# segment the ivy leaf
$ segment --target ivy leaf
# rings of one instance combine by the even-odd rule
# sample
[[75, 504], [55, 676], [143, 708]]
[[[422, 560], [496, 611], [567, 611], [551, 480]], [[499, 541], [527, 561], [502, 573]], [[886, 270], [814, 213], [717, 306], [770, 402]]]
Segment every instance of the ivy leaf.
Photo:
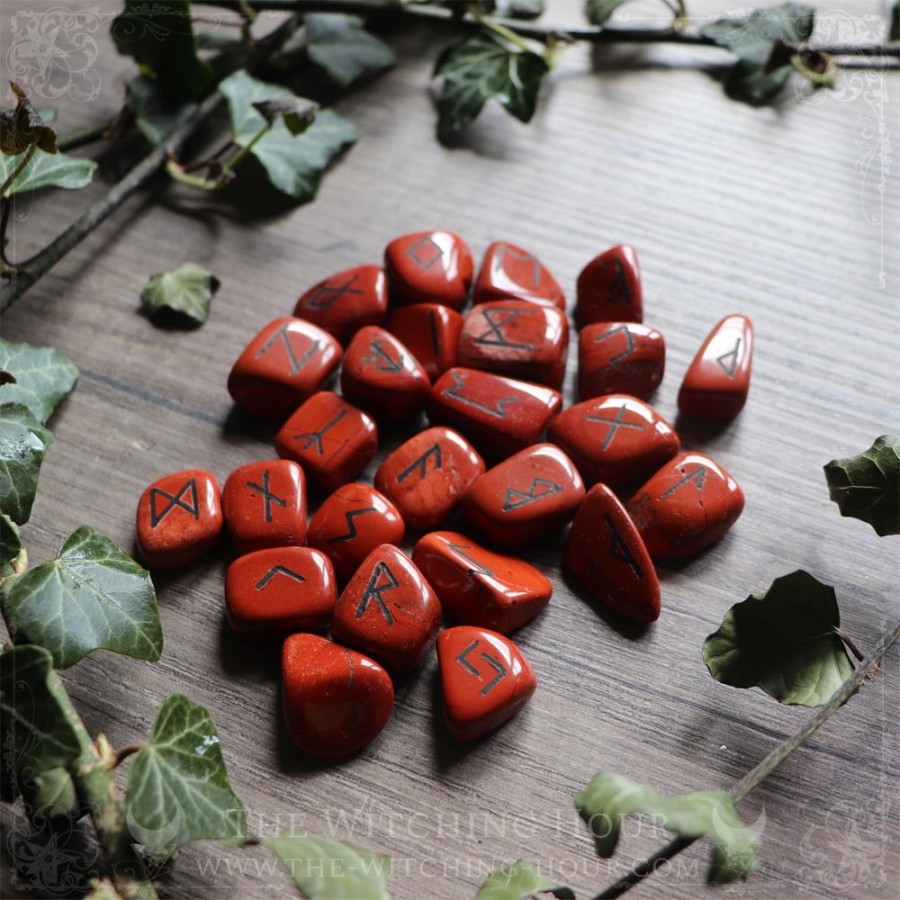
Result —
[[[52, 434], [37, 421], [26, 406], [16, 403], [2, 403], [0, 407], [0, 509], [19, 525], [26, 523], [29, 519], [37, 488], [38, 476], [46, 449], [53, 440]], [[3, 554], [3, 565], [7, 562], [5, 548]]]
[[889, 36], [889, 41], [900, 41], [900, 0], [896, 0], [891, 9], [890, 15]]
[[594, 25], [600, 26], [606, 24], [611, 18], [617, 9], [622, 6], [634, 1], [632, 0], [587, 0], [585, 10], [585, 14], [589, 22]]
[[0, 152], [7, 155], [16, 156], [24, 152], [30, 147], [35, 145], [51, 155], [57, 152], [55, 131], [45, 124], [41, 114], [31, 103], [25, 93], [17, 83], [10, 81], [10, 86], [18, 101], [14, 109], [0, 112]]
[[344, 88], [357, 81], [375, 76], [395, 66], [398, 58], [390, 46], [366, 30], [362, 19], [356, 16], [336, 13], [309, 13], [305, 18], [308, 57], [326, 72], [330, 78]]
[[77, 814], [81, 808], [73, 780], [68, 770], [62, 767], [55, 767], [39, 773], [30, 781], [23, 781], [20, 786], [29, 816], [33, 821]]
[[166, 98], [155, 81], [147, 76], [139, 76], [129, 81], [127, 86], [128, 96], [134, 113], [135, 123], [152, 147], [160, 146], [173, 132], [187, 121], [197, 109], [197, 103], [190, 101], [174, 101]]
[[0, 579], [7, 577], [13, 573], [12, 568], [22, 549], [18, 527], [5, 512], [0, 512]]
[[288, 98], [266, 100], [254, 103], [253, 106], [269, 124], [274, 124], [280, 116], [293, 137], [307, 130], [315, 120], [319, 107], [315, 102], [301, 97], [292, 96]]
[[550, 70], [545, 58], [534, 52], [509, 48], [495, 35], [483, 32], [445, 49], [438, 59], [433, 75], [445, 78], [437, 103], [439, 116], [438, 137], [443, 141], [472, 122], [480, 113], [488, 99], [495, 99], [513, 116], [523, 122], [529, 122], [535, 111], [539, 89], [543, 79]]
[[195, 327], [203, 324], [208, 317], [211, 299], [221, 285], [219, 279], [208, 270], [196, 264], [188, 263], [172, 272], [153, 276], [142, 289], [140, 297], [144, 311], [152, 318], [158, 321], [173, 321]]
[[543, 14], [545, 7], [544, 0], [494, 0], [495, 14], [500, 17], [531, 20], [538, 18]]
[[126, 814], [131, 835], [157, 860], [166, 859], [182, 845], [196, 840], [243, 838], [246, 832], [246, 815], [243, 805], [229, 784], [217, 730], [207, 710], [179, 693], [167, 698], [160, 708], [150, 736], [150, 743], [135, 755], [129, 772], [126, 799]]
[[755, 868], [759, 838], [744, 826], [737, 814], [730, 796], [725, 791], [707, 790], [669, 798], [663, 797], [651, 788], [610, 772], [601, 772], [576, 796], [575, 806], [594, 836], [598, 855], [604, 858], [612, 856], [618, 842], [622, 821], [627, 817], [639, 814], [647, 815], [664, 828], [686, 838], [709, 837], [713, 845], [712, 861], [707, 876], [708, 883], [721, 884], [748, 876]]
[[702, 650], [703, 660], [713, 677], [722, 683], [742, 688], [759, 687], [781, 703], [818, 706], [827, 702], [854, 669], [838, 631], [840, 620], [834, 589], [801, 570], [775, 579], [766, 593], [751, 596], [731, 608], [717, 631], [707, 637]]
[[556, 883], [542, 874], [532, 862], [523, 859], [503, 868], [493, 871], [481, 886], [474, 900], [529, 900], [539, 894], [549, 893], [561, 900], [574, 900], [575, 894], [571, 889]]
[[755, 10], [747, 16], [721, 19], [700, 28], [700, 34], [738, 56], [738, 63], [732, 68], [725, 85], [726, 93], [733, 98], [755, 104], [766, 103], [781, 91], [793, 69], [789, 57], [784, 57], [782, 44], [795, 46], [809, 39], [814, 27], [815, 9], [809, 5], [794, 3], [785, 4]]
[[881, 536], [900, 533], [900, 438], [892, 435], [882, 435], [876, 439], [871, 448], [855, 456], [832, 461], [825, 465], [824, 469], [830, 497], [838, 505], [842, 516], [858, 518], [872, 526], [876, 533]]
[[72, 389], [78, 377], [78, 370], [68, 358], [52, 348], [38, 347], [24, 342], [14, 343], [0, 338], [0, 368], [15, 380], [0, 384], [0, 403], [20, 403], [28, 407], [35, 418], [42, 424], [46, 423], [58, 404]]
[[156, 661], [162, 652], [163, 639], [155, 592], [149, 574], [112, 541], [83, 525], [67, 537], [56, 559], [33, 567], [5, 581], [2, 587], [3, 613], [17, 642], [33, 643], [49, 649], [57, 668], [68, 668], [96, 649], [104, 649], [141, 659]]
[[387, 900], [391, 862], [388, 856], [363, 849], [350, 844], [312, 835], [295, 836], [285, 833], [277, 837], [264, 839], [262, 843], [276, 855], [288, 871], [297, 887], [308, 900]]
[[[67, 189], [80, 189], [89, 184], [98, 163], [89, 159], [83, 159], [57, 152], [50, 154], [38, 148], [23, 169], [6, 189], [2, 196], [9, 197], [46, 187], [57, 187]], [[15, 170], [20, 162], [17, 158], [0, 153], [0, 184], [4, 183]]]

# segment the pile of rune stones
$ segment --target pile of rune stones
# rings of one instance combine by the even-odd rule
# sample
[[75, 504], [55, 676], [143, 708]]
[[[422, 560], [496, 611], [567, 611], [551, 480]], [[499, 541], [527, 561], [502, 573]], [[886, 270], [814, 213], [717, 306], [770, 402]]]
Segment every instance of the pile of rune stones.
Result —
[[[540, 614], [553, 593], [549, 578], [514, 553], [555, 535], [570, 521], [564, 563], [598, 601], [639, 624], [653, 622], [660, 613], [660, 588], [652, 560], [691, 557], [723, 535], [743, 511], [743, 493], [733, 477], [707, 454], [683, 451], [674, 428], [645, 402], [662, 381], [665, 359], [664, 335], [645, 324], [637, 253], [628, 245], [615, 246], [589, 262], [577, 278], [578, 402], [564, 410], [561, 388], [570, 338], [565, 297], [556, 279], [534, 255], [506, 241], [490, 245], [476, 278], [468, 244], [448, 231], [428, 231], [398, 237], [386, 247], [384, 266], [366, 265], [340, 272], [308, 289], [290, 315], [267, 323], [239, 355], [227, 382], [234, 403], [251, 414], [283, 422], [274, 443], [279, 458], [251, 462], [230, 473], [221, 492], [214, 474], [197, 468], [163, 476], [144, 490], [137, 511], [138, 546], [147, 566], [182, 566], [212, 549], [226, 528], [239, 554], [226, 571], [225, 605], [228, 624], [240, 639], [282, 640], [283, 703], [287, 730], [298, 749], [320, 757], [354, 753], [379, 735], [391, 715], [395, 678], [414, 672], [436, 641], [447, 727], [456, 740], [475, 739], [512, 717], [535, 692], [536, 675], [508, 634]], [[743, 315], [729, 315], [713, 327], [684, 377], [677, 400], [681, 414], [721, 419], [737, 415], [747, 398], [752, 356], [752, 323]], [[376, 456], [379, 424], [412, 423], [417, 431], [388, 455], [374, 473], [374, 487], [357, 480]], [[458, 508], [473, 536], [440, 529]], [[410, 557], [399, 548], [408, 529], [421, 534]], [[308, 492], [323, 500], [307, 524]], [[324, 389], [340, 365], [340, 393]], [[421, 431], [419, 415], [425, 409], [431, 427]], [[440, 631], [445, 613], [458, 624]]]

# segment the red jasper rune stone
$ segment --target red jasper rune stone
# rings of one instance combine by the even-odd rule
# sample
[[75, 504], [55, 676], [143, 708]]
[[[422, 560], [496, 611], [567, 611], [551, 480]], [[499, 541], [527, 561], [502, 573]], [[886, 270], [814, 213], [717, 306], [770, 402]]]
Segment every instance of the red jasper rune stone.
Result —
[[750, 319], [741, 315], [730, 315], [722, 319], [709, 334], [691, 364], [683, 380], [678, 397], [679, 410], [686, 415], [713, 418], [729, 418], [737, 414], [745, 404], [750, 383], [753, 343], [753, 329]]
[[226, 615], [232, 631], [242, 638], [268, 638], [281, 637], [296, 631], [325, 631], [330, 623], [337, 597], [337, 589], [332, 564], [322, 552], [306, 547], [279, 547], [261, 550], [239, 557], [228, 567], [225, 580]]
[[660, 332], [643, 324], [615, 322], [590, 324], [582, 329], [579, 339], [579, 370], [578, 375], [579, 395], [582, 400], [613, 393], [624, 393], [646, 399], [651, 396], [662, 381], [665, 368], [665, 340]]
[[517, 713], [533, 694], [537, 685], [536, 677], [521, 652], [511, 640], [493, 631], [464, 625], [445, 630], [438, 636], [437, 649], [446, 722], [451, 736], [458, 740], [471, 740], [484, 734], [505, 722]]
[[331, 629], [334, 640], [369, 653], [395, 674], [404, 674], [413, 670], [425, 656], [441, 626], [442, 610], [437, 596], [413, 562], [397, 546], [381, 545], [368, 556], [351, 579], [337, 603]]
[[302, 751], [315, 756], [330, 757], [353, 753], [370, 743], [384, 729], [393, 709], [394, 691], [390, 676], [378, 663], [358, 652], [340, 646], [318, 635], [298, 633], [285, 639], [282, 655], [283, 704], [287, 731], [294, 744]]
[[538, 258], [522, 248], [507, 242], [499, 241], [491, 244], [486, 253], [477, 277], [473, 293], [473, 302], [477, 304], [502, 299], [515, 298], [546, 306], [551, 306], [565, 313], [565, 299], [563, 291], [556, 279]]
[[422, 303], [396, 309], [389, 317], [388, 328], [414, 355], [422, 365], [431, 380], [435, 380], [444, 372], [457, 364], [459, 336], [463, 325], [463, 316], [449, 307], [432, 303]]
[[522, 560], [490, 551], [461, 534], [447, 531], [429, 533], [419, 540], [413, 551], [413, 560], [436, 592], [443, 608], [451, 613], [460, 623], [487, 628], [505, 634], [533, 619], [548, 603], [552, 594], [552, 583], [540, 570]]
[[660, 589], [655, 569], [641, 537], [618, 498], [605, 484], [596, 484], [587, 494], [575, 517], [565, 545], [565, 561], [582, 583], [602, 602], [628, 618], [644, 623], [654, 622], [660, 614]]
[[640, 488], [627, 504], [627, 509], [639, 531], [651, 556], [664, 559], [690, 556], [704, 549], [722, 536], [739, 517], [744, 505], [744, 493], [729, 472], [707, 455], [694, 452], [680, 454], [667, 463]]
[[402, 304], [425, 302], [439, 303], [458, 310], [465, 306], [473, 275], [474, 265], [471, 252], [465, 241], [457, 235], [446, 231], [423, 231], [399, 237], [390, 242], [385, 251], [385, 268], [388, 279], [391, 299]]
[[623, 244], [611, 248], [588, 263], [579, 275], [577, 282], [576, 318], [580, 326], [601, 322], [643, 322], [643, 305], [641, 279], [637, 254], [633, 247]]
[[167, 475], [157, 480], [145, 489], [139, 501], [136, 516], [137, 543], [143, 561], [149, 566], [180, 566], [198, 559], [215, 545], [223, 526], [219, 485], [214, 475], [206, 470], [191, 469]]

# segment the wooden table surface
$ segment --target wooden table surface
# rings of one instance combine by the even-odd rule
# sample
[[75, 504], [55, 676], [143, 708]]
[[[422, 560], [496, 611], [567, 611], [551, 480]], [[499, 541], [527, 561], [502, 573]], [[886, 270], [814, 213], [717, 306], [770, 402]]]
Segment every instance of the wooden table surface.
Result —
[[[376, 262], [393, 236], [433, 226], [459, 231], [479, 255], [493, 239], [507, 239], [534, 250], [557, 274], [571, 299], [580, 267], [606, 247], [625, 240], [639, 248], [645, 287], [645, 320], [665, 333], [668, 371], [653, 405], [674, 421], [679, 380], [708, 329], [724, 314], [742, 311], [754, 320], [757, 338], [752, 388], [746, 410], [720, 431], [682, 427], [685, 446], [713, 453], [736, 477], [748, 497], [744, 514], [725, 539], [687, 565], [660, 568], [664, 612], [644, 634], [627, 633], [590, 603], [560, 571], [560, 541], [528, 553], [555, 581], [548, 611], [515, 635], [541, 681], [533, 701], [516, 719], [483, 742], [458, 747], [446, 736], [435, 690], [435, 658], [398, 693], [393, 719], [380, 737], [357, 757], [329, 765], [310, 761], [291, 748], [281, 723], [277, 651], [234, 641], [223, 622], [223, 558], [213, 557], [178, 574], [155, 576], [167, 642], [157, 665], [99, 652], [63, 676], [89, 727], [122, 747], [146, 735], [162, 698], [181, 691], [209, 708], [220, 731], [231, 783], [247, 805], [251, 831], [264, 836], [290, 826], [353, 841], [394, 856], [394, 897], [470, 897], [491, 868], [526, 856], [588, 898], [664, 841], [647, 824], [630, 826], [613, 861], [599, 861], [573, 807], [573, 796], [598, 769], [614, 771], [673, 793], [730, 785], [812, 713], [714, 682], [701, 663], [700, 647], [731, 605], [800, 567], [837, 588], [845, 629], [868, 650], [898, 617], [897, 538], [879, 538], [862, 521], [843, 519], [828, 498], [822, 464], [863, 450], [878, 435], [898, 428], [900, 192], [896, 188], [897, 76], [850, 72], [833, 92], [755, 110], [723, 96], [719, 52], [660, 47], [603, 49], [595, 64], [582, 46], [564, 53], [530, 128], [492, 107], [452, 150], [437, 144], [427, 75], [448, 34], [409, 28], [390, 37], [402, 56], [398, 68], [337, 104], [361, 129], [361, 141], [326, 179], [317, 203], [294, 209], [248, 191], [239, 207], [159, 183], [134, 198], [18, 303], [3, 319], [3, 337], [57, 347], [79, 365], [81, 381], [51, 423], [57, 440], [47, 457], [31, 522], [22, 530], [33, 562], [51, 557], [69, 531], [86, 522], [130, 549], [136, 501], [145, 486], [163, 473], [193, 466], [210, 468], [223, 480], [236, 465], [273, 455], [270, 433], [234, 413], [224, 382], [237, 353], [264, 322], [290, 312], [298, 294], [325, 275], [364, 262]], [[725, 892], [770, 897], [889, 897], [900, 888], [897, 695], [900, 655], [894, 646], [881, 674], [739, 807], [743, 820], [763, 828], [759, 872]], [[164, 894], [179, 898], [290, 896], [289, 880], [260, 851], [232, 852], [205, 842], [183, 850]], [[190, 260], [210, 267], [223, 281], [207, 325], [194, 333], [159, 331], [138, 313], [138, 291], [148, 276]], [[108, 165], [86, 192], [46, 194], [18, 205], [13, 254], [21, 258], [48, 241], [115, 178]], [[60, 132], [114, 113], [132, 67], [110, 49], [106, 26], [118, 3], [78, 1], [68, 7], [98, 10], [100, 97], [89, 104], [58, 99]], [[700, 896], [709, 847], [700, 843], [634, 891], [635, 896]], [[829, 17], [831, 41], [871, 39], [877, 4], [852, 1]], [[56, 5], [18, 0], [0, 10], [0, 59], [7, 60], [13, 16]], [[550, 1], [547, 21], [577, 23], [580, 3]], [[696, 15], [724, 13], [728, 3], [692, 2]], [[573, 341], [564, 395], [571, 403], [576, 365]]]

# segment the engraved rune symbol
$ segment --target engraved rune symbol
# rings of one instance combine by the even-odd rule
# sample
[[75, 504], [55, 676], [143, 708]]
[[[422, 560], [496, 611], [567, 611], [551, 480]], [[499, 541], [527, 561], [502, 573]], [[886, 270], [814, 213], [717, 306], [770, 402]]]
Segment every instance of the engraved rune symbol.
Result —
[[274, 332], [256, 354], [256, 358], [263, 357], [278, 341], [282, 342], [291, 364], [290, 376], [296, 375], [315, 354], [319, 348], [319, 340], [312, 341], [301, 357], [297, 357], [294, 347], [290, 339], [287, 323]]
[[[355, 612], [355, 618], [361, 618], [365, 614], [370, 600], [374, 599], [388, 625], [392, 625], [394, 621], [393, 617], [383, 599], [382, 593], [399, 587], [399, 583], [385, 562], [379, 562], [371, 575], [365, 591]], [[386, 583], [379, 583], [383, 576], [386, 578]]]
[[482, 563], [473, 558], [470, 554], [464, 551], [474, 549], [472, 545], [462, 545], [450, 543], [449, 548], [471, 563], [475, 567], [468, 570], [467, 574], [480, 574], [489, 577], [495, 577], [495, 573]]
[[339, 298], [345, 295], [361, 295], [365, 292], [361, 289], [355, 289], [351, 287], [356, 281], [359, 273], [355, 273], [347, 281], [340, 285], [334, 285], [328, 282], [322, 283], [309, 299], [306, 305], [311, 308], [322, 309], [330, 309]]
[[432, 347], [436, 358], [440, 353], [440, 342], [437, 324], [437, 315], [435, 311], [431, 310], [428, 315]]
[[535, 349], [533, 344], [512, 341], [507, 338], [502, 329], [504, 325], [515, 320], [520, 316], [530, 314], [541, 314], [540, 309], [513, 309], [500, 307], [481, 310], [483, 318], [488, 326], [488, 330], [474, 339], [474, 343], [486, 345], [503, 347], [511, 349]]
[[615, 306], [621, 303], [627, 304], [631, 302], [632, 298], [624, 267], [619, 259], [617, 258], [612, 261], [615, 269], [615, 274], [609, 288], [609, 305]]
[[406, 255], [423, 270], [427, 270], [442, 258], [443, 252], [440, 246], [432, 239], [430, 235], [425, 235], [409, 247], [406, 251]]
[[252, 490], [255, 490], [262, 494], [264, 499], [264, 515], [266, 523], [272, 523], [272, 502], [284, 508], [286, 507], [286, 500], [271, 492], [269, 488], [270, 478], [269, 470], [265, 470], [263, 476], [261, 485], [248, 481], [245, 485]]
[[601, 447], [604, 450], [608, 448], [620, 427], [626, 427], [640, 430], [644, 430], [644, 424], [640, 422], [633, 422], [625, 421], [624, 417], [627, 411], [627, 407], [624, 403], [619, 409], [614, 418], [596, 415], [585, 415], [583, 420], [594, 422], [602, 423], [607, 426], [608, 430]]
[[741, 337], [737, 337], [733, 349], [717, 357], [717, 361], [725, 373], [730, 378], [734, 378], [739, 360], [739, 351], [741, 343]]
[[631, 568], [638, 579], [642, 578], [643, 574], [641, 569], [611, 518], [608, 514], [604, 514], [604, 519], [611, 533], [611, 539], [609, 555], [614, 560], [625, 563]]
[[507, 489], [502, 507], [502, 512], [510, 512], [563, 491], [562, 485], [537, 477], [533, 479], [527, 492], [512, 488]]
[[539, 286], [541, 275], [541, 269], [539, 261], [535, 257], [530, 254], [521, 254], [512, 249], [509, 245], [501, 244], [497, 249], [495, 267], [499, 269], [503, 269], [503, 260], [508, 255], [512, 257], [517, 261], [523, 263], [532, 262], [532, 276], [533, 286]]
[[458, 400], [464, 404], [480, 410], [500, 419], [506, 419], [506, 408], [509, 404], [516, 403], [518, 399], [515, 395], [497, 400], [494, 407], [488, 405], [469, 397], [464, 396], [459, 393], [466, 385], [463, 376], [456, 372], [452, 372], [451, 377], [454, 382], [453, 386], [445, 390], [442, 396]]
[[374, 340], [370, 346], [372, 351], [383, 359], [385, 363], [376, 367], [378, 371], [395, 373], [401, 371], [403, 366], [403, 359], [402, 355], [398, 355], [398, 359], [394, 360], [384, 348], [379, 340]]
[[[174, 508], [179, 508], [191, 514], [198, 521], [200, 516], [197, 487], [195, 479], [191, 478], [173, 495], [157, 487], [151, 488], [149, 499], [151, 528], [156, 528]], [[157, 497], [161, 497], [168, 501], [165, 507], [161, 510], [157, 510]], [[190, 492], [190, 498], [189, 502], [183, 499], [186, 492]]]
[[435, 459], [433, 469], [438, 470], [442, 468], [442, 455], [440, 445], [436, 443], [412, 463], [397, 476], [397, 482], [400, 483], [406, 480], [414, 472], [418, 470], [420, 479], [424, 479], [427, 471], [427, 462], [430, 457]]
[[280, 565], [276, 565], [269, 570], [255, 585], [255, 590], [263, 590], [279, 573], [300, 583], [305, 582], [305, 577], [287, 567]]
[[351, 540], [356, 537], [358, 533], [355, 521], [356, 517], [361, 516], [368, 513], [377, 512], [376, 508], [370, 507], [352, 510], [348, 510], [345, 514], [345, 518], [348, 530], [345, 534], [329, 539], [326, 543], [331, 544], [343, 542]]
[[627, 325], [621, 325], [595, 338], [593, 343], [599, 343], [620, 333], [624, 333], [626, 344], [626, 348], [608, 360], [608, 364], [612, 365], [616, 365], [623, 359], [633, 352], [634, 348], [634, 342], [632, 334]]
[[317, 431], [298, 434], [293, 436], [293, 440], [302, 440], [303, 442], [301, 449], [308, 450], [315, 445], [317, 455], [324, 455], [323, 436], [342, 419], [347, 415], [348, 411], [345, 407], [339, 411], [330, 421]]
[[[507, 671], [503, 663], [490, 653], [482, 651], [479, 656], [494, 669], [497, 674], [479, 691], [482, 696], [486, 695], [506, 676]], [[467, 658], [478, 646], [480, 642], [476, 639], [455, 658], [468, 673], [481, 680], [483, 677], [481, 673]]]
[[707, 472], [707, 467], [701, 463], [697, 468], [690, 472], [660, 495], [659, 500], [666, 499], [685, 485], [692, 482], [698, 493], [702, 491]]

